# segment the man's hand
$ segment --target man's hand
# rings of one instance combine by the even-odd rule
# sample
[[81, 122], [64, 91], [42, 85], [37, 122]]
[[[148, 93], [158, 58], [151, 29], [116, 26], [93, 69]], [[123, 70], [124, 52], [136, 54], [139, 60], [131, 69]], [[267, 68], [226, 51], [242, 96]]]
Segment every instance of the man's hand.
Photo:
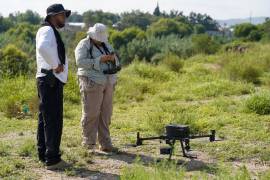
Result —
[[60, 63], [56, 69], [54, 69], [54, 72], [58, 74], [64, 71], [64, 66], [61, 64]]
[[114, 61], [115, 60], [115, 56], [113, 55], [103, 55], [102, 57], [101, 55], [101, 60], [100, 58], [101, 62], [105, 63], [109, 61]]

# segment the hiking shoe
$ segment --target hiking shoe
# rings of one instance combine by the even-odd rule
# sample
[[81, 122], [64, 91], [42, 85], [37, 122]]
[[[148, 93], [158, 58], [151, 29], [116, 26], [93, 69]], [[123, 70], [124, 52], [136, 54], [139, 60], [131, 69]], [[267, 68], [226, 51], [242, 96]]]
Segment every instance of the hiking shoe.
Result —
[[89, 154], [90, 155], [94, 155], [96, 153], [96, 149], [94, 148], [88, 148], [87, 150]]
[[53, 165], [47, 166], [46, 165], [47, 170], [61, 170], [66, 169], [70, 167], [71, 167], [71, 165], [62, 160], [58, 163]]
[[91, 156], [91, 154], [95, 154], [96, 150], [96, 145], [90, 145], [82, 143], [82, 146], [86, 149], [87, 149], [88, 152]]
[[100, 151], [102, 151], [108, 153], [118, 153], [119, 151], [119, 149], [115, 147], [111, 146], [109, 147], [100, 147]]

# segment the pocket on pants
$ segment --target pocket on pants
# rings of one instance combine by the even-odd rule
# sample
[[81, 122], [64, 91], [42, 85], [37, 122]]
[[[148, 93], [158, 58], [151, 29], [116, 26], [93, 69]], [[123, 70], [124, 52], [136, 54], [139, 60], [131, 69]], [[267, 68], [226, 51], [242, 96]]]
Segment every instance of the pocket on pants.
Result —
[[79, 82], [80, 90], [81, 94], [83, 92], [89, 92], [94, 91], [95, 87], [96, 87], [96, 83], [92, 80], [86, 77], [82, 76], [80, 77], [79, 78]]
[[116, 81], [113, 85], [113, 90], [115, 91], [117, 83]]

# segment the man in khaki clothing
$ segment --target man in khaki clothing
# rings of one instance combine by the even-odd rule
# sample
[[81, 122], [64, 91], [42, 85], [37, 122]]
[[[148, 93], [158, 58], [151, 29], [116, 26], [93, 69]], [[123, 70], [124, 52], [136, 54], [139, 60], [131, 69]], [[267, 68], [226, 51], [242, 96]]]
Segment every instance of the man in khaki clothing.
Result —
[[116, 84], [117, 77], [116, 76], [116, 71], [110, 71], [110, 65], [120, 66], [117, 56], [113, 53], [113, 49], [108, 42], [108, 35], [106, 26], [102, 24], [98, 23], [93, 26], [95, 27], [90, 27], [87, 33], [88, 35], [86, 38], [80, 41], [75, 50], [76, 63], [78, 68], [79, 83], [82, 100], [82, 120], [81, 118], [83, 140], [82, 144], [90, 150], [95, 150], [97, 135], [100, 146], [100, 150], [107, 152], [112, 152], [118, 150], [113, 147], [111, 140], [109, 126], [110, 125], [113, 107], [112, 106], [114, 89]]

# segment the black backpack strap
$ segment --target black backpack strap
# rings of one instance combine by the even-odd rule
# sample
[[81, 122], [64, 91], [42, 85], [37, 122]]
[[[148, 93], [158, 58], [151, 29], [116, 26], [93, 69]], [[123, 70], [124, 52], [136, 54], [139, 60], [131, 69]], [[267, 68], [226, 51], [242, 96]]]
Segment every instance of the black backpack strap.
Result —
[[[95, 47], [102, 53], [100, 54], [104, 54], [99, 47], [93, 43], [91, 39], [90, 40], [90, 47], [89, 51], [91, 59], [93, 59], [94, 58], [92, 53], [93, 51], [93, 46], [95, 45]], [[109, 55], [111, 53], [107, 47], [105, 43], [102, 43], [102, 46], [104, 50], [106, 55]]]
[[105, 43], [102, 43], [102, 46], [105, 51], [105, 52], [108, 56], [109, 53], [110, 55], [111, 53], [107, 47]]

